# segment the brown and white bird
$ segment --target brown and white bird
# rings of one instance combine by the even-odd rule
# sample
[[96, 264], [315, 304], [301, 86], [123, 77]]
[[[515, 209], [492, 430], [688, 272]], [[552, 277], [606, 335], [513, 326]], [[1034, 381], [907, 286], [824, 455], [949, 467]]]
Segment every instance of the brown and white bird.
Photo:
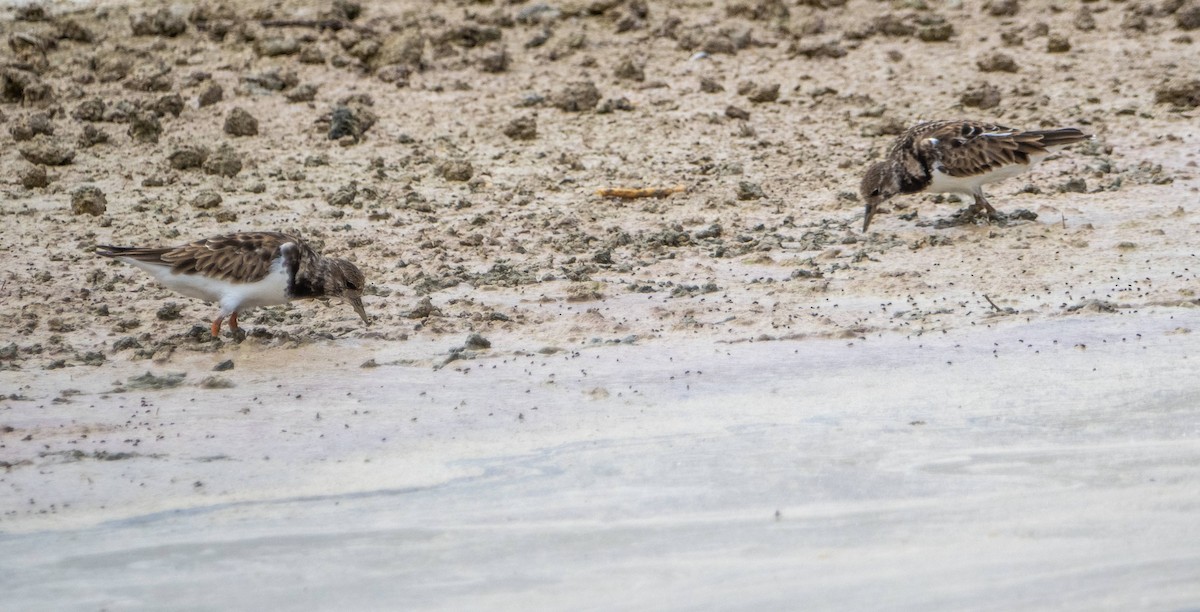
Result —
[[920, 123], [906, 130], [893, 144], [886, 159], [869, 167], [860, 185], [860, 192], [866, 203], [863, 227], [865, 233], [880, 204], [896, 195], [924, 192], [958, 193], [973, 196], [974, 201], [968, 212], [976, 215], [985, 211], [990, 218], [995, 218], [996, 211], [983, 195], [982, 185], [1020, 174], [1058, 148], [1085, 140], [1093, 137], [1075, 128], [1023, 131], [997, 125], [967, 120], [946, 120]]
[[166, 287], [183, 295], [219, 304], [220, 310], [211, 327], [212, 336], [218, 336], [223, 320], [228, 316], [230, 329], [236, 334], [238, 313], [257, 307], [283, 304], [295, 299], [340, 298], [348, 302], [366, 323], [370, 324], [361, 299], [365, 284], [364, 276], [355, 265], [345, 260], [323, 257], [298, 237], [276, 232], [243, 232], [213, 237], [174, 247], [123, 247], [102, 245], [97, 247], [97, 255], [114, 258], [144, 270]]

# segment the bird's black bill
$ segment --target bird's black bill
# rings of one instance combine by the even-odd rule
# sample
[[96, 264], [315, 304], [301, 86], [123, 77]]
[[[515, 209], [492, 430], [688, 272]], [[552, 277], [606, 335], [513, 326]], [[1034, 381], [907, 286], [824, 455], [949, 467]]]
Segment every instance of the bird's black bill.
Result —
[[356, 312], [368, 327], [371, 323], [371, 322], [364, 308], [361, 298], [353, 298], [348, 300]]

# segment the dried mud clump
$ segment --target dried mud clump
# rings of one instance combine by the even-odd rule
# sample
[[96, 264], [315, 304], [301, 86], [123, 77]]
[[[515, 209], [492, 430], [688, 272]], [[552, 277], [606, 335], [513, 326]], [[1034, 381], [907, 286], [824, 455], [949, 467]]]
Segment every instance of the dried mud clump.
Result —
[[206, 190], [199, 193], [191, 200], [190, 205], [194, 208], [202, 210], [206, 210], [215, 208], [221, 205], [223, 199], [219, 193], [210, 190]]
[[225, 378], [216, 376], [207, 376], [199, 382], [198, 387], [202, 389], [224, 389], [233, 388], [237, 385], [231, 381]]
[[35, 22], [47, 21], [48, 17], [44, 7], [35, 3], [29, 4], [17, 7], [15, 13], [16, 21]]
[[46, 187], [49, 183], [48, 175], [44, 166], [22, 162], [17, 169], [18, 180], [23, 187], [32, 189]]
[[1048, 53], [1065, 53], [1071, 50], [1071, 44], [1069, 40], [1065, 35], [1056, 34], [1048, 36], [1046, 49]]
[[405, 31], [385, 37], [380, 45], [376, 54], [370, 59], [369, 66], [375, 68], [377, 72], [384, 67], [393, 66], [401, 66], [413, 69], [420, 70], [424, 65], [423, 57], [426, 39], [423, 35], [416, 31]]
[[401, 317], [412, 319], [423, 319], [442, 315], [441, 311], [432, 304], [432, 299], [428, 296], [423, 296], [412, 309], [401, 313]]
[[988, 109], [996, 107], [1000, 104], [1002, 97], [998, 88], [989, 83], [985, 82], [973, 87], [964, 92], [960, 97], [960, 102], [966, 107], [984, 109]]
[[760, 199], [765, 197], [764, 191], [759, 184], [747, 181], [739, 181], [736, 190], [736, 195], [737, 199], [743, 201]]
[[255, 51], [259, 56], [266, 57], [272, 57], [294, 55], [300, 52], [300, 43], [296, 38], [290, 37], [271, 37], [256, 41], [254, 47]]
[[464, 23], [450, 28], [433, 40], [435, 47], [443, 47], [447, 45], [454, 45], [465, 48], [475, 48], [490, 42], [500, 41], [502, 34], [499, 28], [488, 26], [481, 26], [468, 23]]
[[276, 68], [262, 73], [244, 76], [241, 80], [248, 90], [266, 93], [283, 91], [299, 85], [299, 77], [295, 71], [282, 71]]
[[644, 67], [629, 57], [625, 57], [618, 63], [613, 72], [614, 77], [620, 79], [641, 82], [645, 80], [645, 76]]
[[131, 377], [125, 383], [124, 388], [128, 390], [158, 390], [172, 388], [180, 385], [186, 376], [186, 373], [167, 373], [162, 376], [156, 376], [148, 371], [144, 374], [139, 376]]
[[137, 112], [131, 117], [128, 129], [128, 135], [134, 140], [138, 142], [151, 144], [157, 143], [162, 132], [162, 126], [157, 116], [151, 112]]
[[1070, 179], [1058, 186], [1058, 191], [1066, 193], [1086, 193], [1088, 189], [1085, 178], [1075, 177]]
[[58, 23], [58, 35], [60, 39], [73, 41], [83, 43], [92, 43], [95, 39], [95, 35], [93, 31], [85, 27], [74, 20], [70, 19], [66, 19]]
[[409, 67], [402, 65], [389, 65], [379, 69], [376, 73], [377, 78], [383, 82], [392, 84], [399, 88], [403, 88], [408, 86], [412, 71]]
[[202, 108], [208, 106], [218, 103], [223, 99], [224, 91], [222, 87], [216, 83], [211, 83], [200, 92], [197, 98], [198, 106]]
[[469, 335], [464, 344], [464, 348], [472, 350], [482, 350], [491, 348], [492, 343], [480, 334], [476, 333], [473, 333]]
[[80, 135], [77, 140], [77, 144], [82, 148], [90, 148], [95, 145], [107, 143], [111, 140], [108, 133], [91, 125], [85, 125]]
[[979, 59], [976, 64], [980, 71], [985, 72], [1001, 72], [1014, 73], [1018, 71], [1018, 67], [1015, 60], [1010, 56], [1006, 54], [998, 52], [993, 52]]
[[187, 27], [186, 21], [180, 16], [164, 7], [153, 13], [141, 13], [130, 16], [130, 25], [135, 36], [151, 36], [174, 37], [181, 35], [186, 31]]
[[742, 18], [753, 21], [764, 20], [783, 20], [789, 18], [790, 12], [785, 3], [780, 0], [753, 0], [733, 2], [726, 7], [726, 15], [731, 18]]
[[156, 319], [163, 321], [172, 321], [180, 319], [182, 317], [183, 305], [175, 302], [168, 302], [158, 309], [156, 313]]
[[1094, 15], [1085, 5], [1078, 10], [1073, 21], [1074, 27], [1080, 31], [1090, 31], [1095, 30], [1097, 26]]
[[470, 161], [464, 160], [447, 160], [438, 164], [436, 171], [438, 175], [447, 180], [461, 182], [468, 181], [474, 174], [474, 169]]
[[[767, 85], [752, 85], [749, 90], [744, 94], [749, 102], [757, 104], [774, 102], [778, 100], [780, 93], [780, 84], [776, 83]], [[742, 88], [739, 87], [739, 93]]]
[[17, 142], [30, 140], [39, 134], [43, 134], [49, 136], [54, 134], [54, 128], [49, 117], [46, 113], [35, 113], [22, 120], [14, 122], [9, 128], [10, 134]]
[[228, 145], [221, 145], [203, 164], [203, 168], [206, 174], [230, 177], [234, 177], [242, 170], [243, 164], [240, 156], [233, 148]]
[[623, 97], [606, 99], [597, 106], [595, 110], [596, 114], [606, 114], [615, 111], [631, 111], [635, 108], [626, 97], [622, 96]]
[[178, 148], [171, 153], [168, 158], [168, 162], [171, 167], [177, 170], [183, 170], [201, 167], [205, 162], [209, 156], [209, 152], [207, 148], [201, 146], [191, 145], [185, 145]]
[[990, 16], [997, 17], [1008, 17], [1015, 16], [1019, 11], [1019, 4], [1018, 0], [992, 0], [984, 4], [984, 7]]
[[236, 107], [229, 112], [226, 118], [223, 129], [226, 134], [237, 137], [253, 136], [258, 135], [258, 120], [246, 110], [240, 107]]
[[1176, 23], [1179, 28], [1188, 31], [1200, 29], [1200, 3], [1193, 2], [1177, 10], [1175, 14]]
[[53, 97], [50, 86], [42, 82], [34, 73], [16, 68], [0, 68], [0, 102], [15, 103], [21, 103], [26, 105], [45, 106], [51, 102]]
[[506, 50], [502, 49], [496, 52], [483, 55], [479, 61], [479, 67], [481, 71], [489, 73], [500, 73], [504, 72], [508, 69], [511, 62], [511, 57]]
[[537, 136], [537, 127], [536, 118], [531, 116], [516, 117], [506, 125], [503, 130], [504, 135], [514, 140], [534, 140]]
[[303, 46], [300, 51], [298, 59], [301, 63], [313, 65], [325, 64], [326, 59], [325, 55], [318, 47], [309, 45], [311, 46]]
[[725, 87], [717, 81], [711, 78], [704, 77], [700, 79], [699, 88], [702, 93], [719, 93], [725, 91]]
[[[331, 206], [340, 207], [350, 206], [354, 205], [358, 195], [358, 182], [353, 180], [327, 196], [327, 201]], [[356, 207], [361, 208], [361, 203]]]
[[351, 102], [336, 106], [330, 114], [330, 128], [328, 134], [329, 140], [340, 140], [345, 139], [351, 143], [359, 143], [365, 134], [377, 121], [377, 116], [371, 111], [366, 108], [364, 104], [356, 102]]
[[171, 90], [174, 85], [170, 67], [161, 64], [139, 70], [124, 83], [124, 87], [129, 90], [144, 92], [166, 92]]
[[916, 34], [918, 39], [924, 42], [945, 42], [951, 39], [955, 32], [952, 24], [940, 16], [934, 15], [918, 21], [918, 26]]
[[1155, 91], [1155, 102], [1170, 104], [1178, 108], [1192, 109], [1200, 106], [1200, 80], [1192, 79], [1193, 80], [1176, 79], [1158, 87]]
[[901, 135], [906, 130], [907, 126], [905, 122], [895, 117], [889, 117], [881, 121], [864, 126], [860, 132], [863, 136], [872, 137]]
[[330, 18], [340, 20], [353, 21], [362, 15], [363, 9], [361, 3], [350, 0], [333, 0], [329, 14]]
[[287, 101], [291, 103], [297, 103], [310, 102], [314, 100], [318, 90], [317, 86], [310, 84], [302, 84], [292, 89], [285, 94]]
[[794, 41], [789, 46], [787, 51], [789, 56], [794, 57], [798, 56], [808, 58], [825, 58], [836, 59], [847, 55], [848, 51], [843, 47], [835, 42], [831, 42], [819, 43]]
[[552, 105], [564, 111], [571, 112], [578, 112], [591, 110], [595, 108], [601, 99], [601, 95], [595, 84], [590, 81], [580, 81], [569, 84], [551, 97], [550, 101]]
[[99, 122], [104, 120], [106, 105], [105, 101], [101, 98], [95, 97], [80, 103], [72, 112], [72, 117], [81, 122]]
[[177, 117], [181, 114], [184, 108], [184, 102], [182, 97], [177, 93], [165, 95], [157, 99], [151, 106], [151, 110], [159, 116], [171, 115]]
[[562, 11], [554, 6], [546, 3], [538, 2], [522, 8], [517, 14], [515, 18], [516, 22], [523, 25], [547, 25], [552, 24], [557, 21], [562, 17]]
[[33, 163], [54, 166], [59, 166], [71, 163], [75, 156], [75, 150], [70, 146], [48, 136], [38, 135], [28, 142], [19, 146], [18, 150], [21, 156]]
[[127, 77], [133, 66], [132, 58], [122, 53], [109, 51], [99, 53], [91, 59], [89, 64], [94, 73], [95, 78], [102, 83], [106, 83], [119, 81]]
[[915, 29], [899, 16], [892, 13], [886, 13], [876, 16], [868, 22], [856, 29], [850, 29], [843, 34], [843, 39], [856, 41], [864, 40], [877, 35], [892, 37], [909, 37], [915, 33]]
[[105, 212], [107, 202], [105, 194], [97, 187], [90, 185], [86, 185], [78, 188], [71, 193], [71, 202], [72, 212], [77, 215], [86, 214], [94, 216], [99, 216]]

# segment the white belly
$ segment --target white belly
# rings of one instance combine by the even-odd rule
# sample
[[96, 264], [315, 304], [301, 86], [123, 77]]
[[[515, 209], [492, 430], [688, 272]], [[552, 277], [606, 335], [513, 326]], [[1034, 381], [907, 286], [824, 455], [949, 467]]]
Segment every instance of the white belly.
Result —
[[238, 283], [216, 279], [196, 274], [175, 274], [166, 266], [150, 264], [129, 258], [120, 258], [125, 262], [134, 265], [150, 274], [164, 286], [180, 294], [208, 302], [219, 302], [223, 311], [229, 313], [264, 306], [283, 304], [289, 302], [286, 294], [288, 275], [284, 268], [282, 258], [276, 260], [265, 277], [256, 282], [248, 283]]
[[983, 184], [997, 181], [1021, 174], [1028, 169], [1030, 165], [1009, 165], [984, 174], [971, 176], [953, 176], [945, 173], [935, 168], [931, 173], [932, 180], [927, 190], [932, 192], [947, 193], [974, 194], [979, 192]]

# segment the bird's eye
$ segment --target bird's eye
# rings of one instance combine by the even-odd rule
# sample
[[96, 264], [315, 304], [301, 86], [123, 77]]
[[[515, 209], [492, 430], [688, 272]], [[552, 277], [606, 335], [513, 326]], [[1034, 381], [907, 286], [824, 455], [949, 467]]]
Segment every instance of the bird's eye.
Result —
[[356, 291], [359, 289], [358, 285], [352, 281], [347, 281], [346, 285], [349, 290]]
[[872, 196], [876, 196], [880, 195], [881, 191], [881, 190], [877, 188], [873, 190], [872, 190], [870, 194]]

